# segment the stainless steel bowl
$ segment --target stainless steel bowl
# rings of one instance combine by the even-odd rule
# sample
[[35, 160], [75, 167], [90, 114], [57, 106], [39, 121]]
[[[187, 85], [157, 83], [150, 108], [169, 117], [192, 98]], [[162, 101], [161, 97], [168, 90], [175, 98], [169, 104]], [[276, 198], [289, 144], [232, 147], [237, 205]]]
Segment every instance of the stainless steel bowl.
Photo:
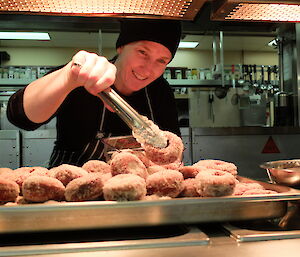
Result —
[[266, 170], [271, 181], [273, 183], [285, 185], [293, 187], [299, 187], [300, 185], [300, 159], [295, 159], [291, 160], [282, 160], [266, 162], [260, 165], [260, 167], [266, 169]]

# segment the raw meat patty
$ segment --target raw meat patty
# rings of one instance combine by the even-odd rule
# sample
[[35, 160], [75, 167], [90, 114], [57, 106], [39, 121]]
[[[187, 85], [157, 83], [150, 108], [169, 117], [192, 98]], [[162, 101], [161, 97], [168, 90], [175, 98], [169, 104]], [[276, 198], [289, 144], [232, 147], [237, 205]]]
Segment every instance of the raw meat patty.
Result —
[[73, 180], [66, 186], [65, 195], [65, 199], [68, 201], [81, 201], [94, 200], [98, 198], [102, 195], [103, 191], [103, 181], [101, 177], [102, 174], [98, 173], [92, 173]]
[[65, 187], [71, 180], [87, 175], [88, 173], [87, 171], [80, 167], [79, 167], [72, 165], [67, 164], [63, 164], [61, 165], [60, 165], [51, 169], [50, 170], [51, 175], [52, 177], [57, 179], [62, 182]]
[[83, 163], [85, 164], [81, 167], [90, 173], [100, 173], [104, 174], [107, 173], [111, 173], [111, 169], [110, 165], [104, 162], [105, 161], [95, 160], [90, 160], [85, 163]]
[[144, 143], [142, 146], [144, 149], [147, 157], [153, 162], [157, 164], [162, 165], [169, 164], [174, 162], [177, 160], [182, 158], [182, 154], [184, 149], [184, 146], [182, 141], [180, 137], [179, 137], [175, 134], [168, 131], [163, 131], [164, 135], [168, 139], [168, 143], [167, 147], [163, 148], [157, 148], [152, 146], [152, 145]]
[[114, 201], [128, 201], [139, 200], [144, 198], [146, 194], [146, 183], [144, 179], [137, 175], [133, 174], [120, 174], [115, 176], [110, 179], [104, 184], [103, 191], [104, 198], [105, 200]]
[[167, 196], [175, 198], [176, 197], [180, 194], [183, 189], [183, 183], [184, 179], [182, 174], [178, 171], [174, 170], [169, 170], [165, 169], [157, 172], [150, 175], [149, 176], [146, 181], [147, 185], [147, 194], [151, 195], [155, 194], [159, 196]]
[[236, 183], [236, 180], [234, 176], [230, 173], [224, 171], [218, 170], [207, 169], [207, 170], [200, 171], [196, 177], [197, 183], [197, 192], [203, 196], [208, 197], [212, 197], [227, 196], [232, 194]]
[[142, 161], [135, 155], [131, 153], [127, 152], [120, 152], [114, 156], [110, 163], [112, 171], [113, 172], [111, 172], [113, 176], [120, 174], [134, 174], [146, 179], [148, 175], [147, 169], [146, 168]]
[[181, 197], [200, 197], [201, 195], [197, 190], [197, 180], [194, 178], [188, 178], [183, 181], [183, 189], [181, 193], [180, 194]]
[[228, 162], [227, 162], [220, 160], [201, 160], [199, 161], [192, 166], [200, 166], [204, 167], [208, 169], [212, 169], [225, 171], [230, 173], [235, 176], [236, 174], [237, 176], [237, 168], [235, 164]]
[[51, 177], [41, 176], [29, 176], [24, 182], [22, 186], [23, 195], [25, 200], [32, 202], [44, 202], [50, 200], [57, 200], [59, 201], [64, 199], [64, 196], [65, 188], [61, 181], [57, 179]]
[[14, 202], [17, 198], [19, 194], [20, 191], [19, 186], [16, 182], [5, 179], [0, 177], [0, 202], [4, 202], [2, 203], [9, 202]]

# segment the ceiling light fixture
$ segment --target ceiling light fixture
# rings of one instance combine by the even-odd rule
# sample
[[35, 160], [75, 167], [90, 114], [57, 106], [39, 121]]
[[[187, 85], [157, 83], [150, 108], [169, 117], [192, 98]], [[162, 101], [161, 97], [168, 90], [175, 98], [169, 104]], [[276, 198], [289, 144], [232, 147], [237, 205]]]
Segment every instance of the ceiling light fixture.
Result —
[[223, 0], [221, 1], [217, 0], [213, 0], [213, 5], [212, 20], [244, 21], [252, 21], [275, 22], [300, 22], [300, 0], [284, 0], [286, 1], [278, 0]]
[[199, 42], [180, 42], [179, 44], [179, 48], [196, 48], [199, 44]]
[[0, 32], [0, 40], [50, 40], [50, 37], [48, 33], [42, 32]]
[[157, 19], [162, 18], [174, 19], [193, 20], [205, 2], [207, 0], [150, 0], [152, 1], [144, 0], [124, 0], [120, 1], [104, 0], [23, 0], [0, 0], [0, 13], [17, 14], [55, 15], [64, 16], [77, 16], [100, 17], [132, 17], [155, 18]]

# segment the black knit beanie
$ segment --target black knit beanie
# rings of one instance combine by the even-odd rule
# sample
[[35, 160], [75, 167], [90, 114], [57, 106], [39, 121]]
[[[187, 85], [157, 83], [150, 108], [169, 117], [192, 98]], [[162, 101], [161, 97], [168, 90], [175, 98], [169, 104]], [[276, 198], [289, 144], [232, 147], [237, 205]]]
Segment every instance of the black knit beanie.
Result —
[[173, 58], [175, 54], [178, 47], [181, 36], [181, 25], [180, 21], [170, 20], [161, 20], [139, 19], [125, 19], [121, 21], [120, 33], [118, 39], [116, 43], [116, 48], [127, 44], [132, 42], [144, 40], [157, 42], [163, 45], [169, 49], [171, 53]]

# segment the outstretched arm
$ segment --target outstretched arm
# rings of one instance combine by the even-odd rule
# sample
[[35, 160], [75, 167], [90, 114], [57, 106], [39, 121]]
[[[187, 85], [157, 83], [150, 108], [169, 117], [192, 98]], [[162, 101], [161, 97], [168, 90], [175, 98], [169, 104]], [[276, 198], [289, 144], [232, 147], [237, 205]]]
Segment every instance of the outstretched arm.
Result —
[[108, 61], [105, 57], [99, 56], [93, 53], [89, 53], [85, 51], [79, 51], [66, 66], [43, 77], [33, 82], [25, 88], [23, 104], [25, 113], [29, 120], [36, 123], [41, 123], [49, 119], [56, 111], [70, 92], [74, 89], [80, 86], [84, 86], [87, 91], [92, 94], [95, 95], [111, 86], [115, 82], [116, 67]]

